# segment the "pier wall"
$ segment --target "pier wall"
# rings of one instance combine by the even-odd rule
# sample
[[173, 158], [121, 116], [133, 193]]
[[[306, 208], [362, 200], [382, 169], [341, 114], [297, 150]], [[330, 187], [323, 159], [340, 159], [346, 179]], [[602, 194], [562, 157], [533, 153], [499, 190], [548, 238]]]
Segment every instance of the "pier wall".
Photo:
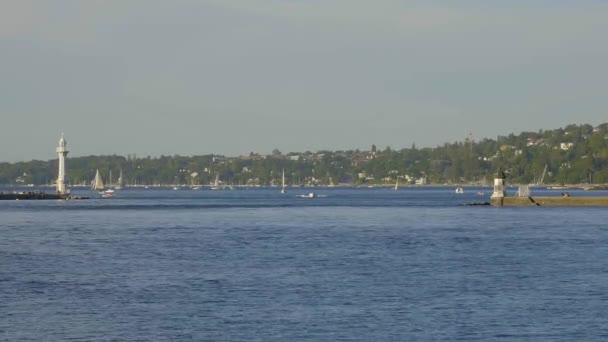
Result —
[[28, 192], [26, 193], [8, 193], [6, 194], [0, 193], [0, 200], [49, 200], [66, 199], [69, 195], [61, 194], [50, 194], [34, 192]]
[[494, 206], [608, 206], [608, 197], [595, 197], [591, 196], [579, 197], [570, 197], [553, 196], [549, 197], [514, 197], [492, 198], [490, 203]]

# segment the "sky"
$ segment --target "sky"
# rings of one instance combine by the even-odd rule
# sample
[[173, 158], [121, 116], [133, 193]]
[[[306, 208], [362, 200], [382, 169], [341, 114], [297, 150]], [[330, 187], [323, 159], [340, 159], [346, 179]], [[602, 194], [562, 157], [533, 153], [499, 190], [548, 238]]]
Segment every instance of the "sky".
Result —
[[60, 134], [64, 132], [72, 156], [109, 154], [146, 156], [220, 154], [235, 156], [252, 152], [367, 149], [372, 145], [397, 149], [412, 146], [434, 146], [463, 139], [472, 133], [474, 139], [588, 123], [594, 125], [608, 121], [608, 40], [608, 2], [585, 0], [461, 0], [455, 1], [409, 0], [53, 0], [0, 0], [0, 162], [56, 159], [55, 150]]

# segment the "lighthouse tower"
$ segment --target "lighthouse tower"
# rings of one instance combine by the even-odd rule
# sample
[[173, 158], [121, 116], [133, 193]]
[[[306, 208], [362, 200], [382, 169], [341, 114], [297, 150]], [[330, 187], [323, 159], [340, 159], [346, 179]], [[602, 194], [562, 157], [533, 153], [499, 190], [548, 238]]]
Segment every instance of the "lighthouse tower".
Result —
[[502, 169], [499, 169], [495, 177], [494, 182], [494, 189], [493, 193], [491, 197], [492, 203], [496, 205], [501, 206], [505, 196], [505, 182], [506, 176]]
[[56, 151], [58, 155], [59, 166], [58, 167], [58, 177], [56, 183], [56, 192], [59, 194], [67, 194], [68, 192], [66, 188], [66, 169], [65, 162], [68, 152], [67, 148], [67, 144], [62, 132]]

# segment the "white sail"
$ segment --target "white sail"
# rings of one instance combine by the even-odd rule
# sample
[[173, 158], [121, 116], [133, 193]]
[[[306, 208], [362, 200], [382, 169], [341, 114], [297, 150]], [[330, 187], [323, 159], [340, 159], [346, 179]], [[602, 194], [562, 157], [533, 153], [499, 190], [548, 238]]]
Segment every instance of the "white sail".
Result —
[[105, 187], [101, 177], [98, 169], [97, 168], [95, 177], [92, 183], [92, 189], [99, 191], [104, 189], [104, 187]]
[[286, 193], [285, 178], [285, 173], [283, 168], [282, 175], [282, 186], [281, 193]]
[[220, 185], [219, 178], [219, 173], [216, 173], [216, 175], [215, 180], [210, 189], [213, 190], [219, 190], [220, 188], [219, 183]]
[[125, 187], [125, 181], [123, 177], [122, 169], [121, 168], [119, 175], [117, 189], [121, 189]]
[[398, 190], [399, 189], [398, 184], [398, 179], [397, 179], [394, 189], [394, 190]]

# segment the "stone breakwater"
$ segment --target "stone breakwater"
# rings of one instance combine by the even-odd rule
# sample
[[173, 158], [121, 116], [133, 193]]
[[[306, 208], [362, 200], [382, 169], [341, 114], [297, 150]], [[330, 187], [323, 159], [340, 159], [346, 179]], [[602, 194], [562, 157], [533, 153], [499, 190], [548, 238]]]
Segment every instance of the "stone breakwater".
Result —
[[65, 199], [69, 196], [62, 194], [50, 194], [42, 192], [22, 192], [18, 193], [0, 193], [0, 200], [50, 200], [61, 199]]
[[505, 206], [608, 206], [608, 197], [596, 197], [592, 196], [578, 197], [555, 196], [535, 197], [529, 196], [531, 197], [515, 197], [491, 198], [491, 204], [498, 207]]

